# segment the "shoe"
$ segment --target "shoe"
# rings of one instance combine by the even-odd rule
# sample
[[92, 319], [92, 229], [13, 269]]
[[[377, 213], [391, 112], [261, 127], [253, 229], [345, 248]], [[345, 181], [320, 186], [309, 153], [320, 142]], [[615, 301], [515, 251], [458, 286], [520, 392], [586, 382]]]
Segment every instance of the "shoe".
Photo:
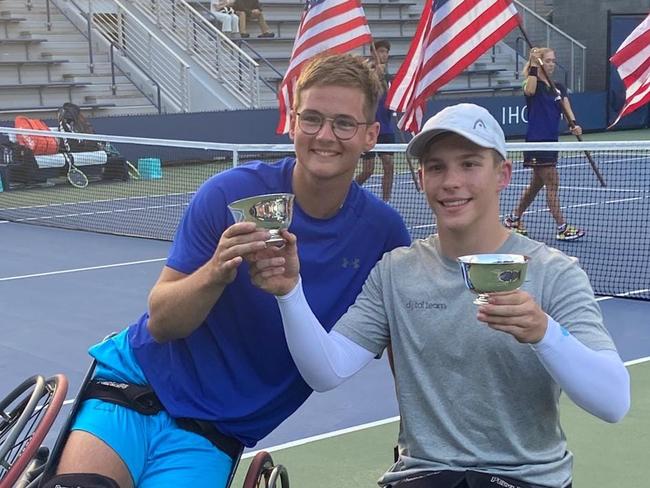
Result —
[[521, 221], [519, 217], [518, 217], [513, 214], [508, 214], [504, 219], [503, 223], [506, 228], [510, 229], [519, 234], [525, 236], [529, 234]]
[[250, 36], [250, 34], [248, 33], [240, 33], [240, 37], [243, 38], [249, 38]]
[[585, 235], [585, 231], [577, 228], [575, 226], [564, 224], [563, 226], [559, 226], [557, 234], [555, 239], [562, 241], [567, 241], [579, 239]]
[[264, 32], [257, 36], [259, 38], [273, 38], [275, 37], [275, 33], [271, 32]]

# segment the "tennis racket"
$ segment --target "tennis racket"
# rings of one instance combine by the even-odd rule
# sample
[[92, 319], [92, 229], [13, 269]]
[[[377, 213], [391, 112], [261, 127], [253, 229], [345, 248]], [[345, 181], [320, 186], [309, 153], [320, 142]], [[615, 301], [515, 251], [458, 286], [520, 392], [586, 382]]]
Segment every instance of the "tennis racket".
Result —
[[66, 161], [68, 166], [67, 177], [68, 182], [74, 187], [79, 188], [83, 188], [87, 187], [88, 183], [88, 178], [79, 168], [75, 166], [73, 156], [69, 153], [64, 154]]
[[141, 177], [140, 173], [137, 167], [127, 160], [126, 163], [129, 176], [132, 179], [140, 179]]

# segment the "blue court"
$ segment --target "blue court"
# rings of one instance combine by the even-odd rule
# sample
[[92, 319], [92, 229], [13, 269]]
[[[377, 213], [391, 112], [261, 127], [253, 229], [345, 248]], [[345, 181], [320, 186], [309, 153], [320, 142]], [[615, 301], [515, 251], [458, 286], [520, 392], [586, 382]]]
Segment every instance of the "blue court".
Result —
[[[71, 204], [60, 202], [23, 219], [21, 223], [0, 222], [0, 321], [3, 333], [0, 340], [0, 397], [26, 377], [37, 373], [47, 376], [62, 372], [71, 380], [67, 406], [71, 403], [89, 363], [86, 348], [111, 332], [126, 327], [144, 311], [148, 293], [163, 266], [170, 242], [28, 225], [44, 219], [102, 224], [108, 219], [125, 212], [137, 217], [140, 212], [159, 212], [167, 217], [181, 214], [193, 192], [125, 199], [108, 202], [90, 198]], [[356, 452], [358, 466], [367, 461], [372, 469], [351, 474], [343, 464], [333, 482], [338, 486], [373, 486], [377, 476], [390, 465], [398, 413], [391, 373], [384, 357], [374, 362], [344, 385], [328, 393], [313, 395], [301, 408], [255, 448], [280, 449], [277, 455], [287, 452], [290, 474], [298, 479], [319, 468], [308, 464], [315, 458], [323, 461], [321, 480], [334, 475], [329, 462], [342, 463], [337, 456], [349, 451]], [[588, 272], [593, 260], [600, 262], [591, 279], [606, 285], [610, 281], [623, 282], [630, 297], [649, 291], [647, 234], [650, 200], [649, 192], [627, 187], [619, 172], [609, 172], [605, 163], [602, 168], [609, 187], [597, 187], [588, 169], [568, 162], [562, 172], [578, 171], [569, 187], [561, 186], [563, 207], [568, 219], [587, 228], [587, 237], [575, 243], [557, 243], [568, 254], [577, 255]], [[650, 364], [650, 329], [647, 318], [650, 302], [604, 296], [599, 298], [605, 320], [624, 361], [643, 369], [640, 377], [647, 383]], [[400, 210], [414, 235], [422, 237], [436, 230], [423, 194], [416, 194], [409, 173], [396, 175], [393, 204]], [[552, 241], [552, 221], [541, 193], [526, 218], [531, 237]], [[645, 230], [645, 239], [637, 238], [633, 246], [621, 245], [611, 221], [625, 225], [631, 208], [635, 209], [635, 225]], [[502, 212], [511, 211], [528, 180], [529, 171], [516, 166], [513, 182], [504, 194]], [[650, 438], [650, 418], [635, 403], [634, 412], [645, 439]], [[373, 176], [365, 185], [373, 191], [380, 192], [380, 176]], [[632, 276], [616, 264], [614, 258], [632, 264]], [[51, 444], [66, 411], [66, 406], [48, 439]], [[631, 165], [625, 181], [634, 180], [637, 169]], [[571, 187], [580, 188], [580, 197], [571, 197]], [[612, 432], [626, 435], [625, 426]], [[638, 464], [631, 469], [641, 472], [644, 468]], [[604, 210], [612, 219], [601, 219]], [[364, 458], [358, 449], [369, 449]], [[378, 446], [374, 435], [383, 439]], [[365, 462], [369, 452], [375, 455]], [[584, 184], [574, 182], [584, 177]]]

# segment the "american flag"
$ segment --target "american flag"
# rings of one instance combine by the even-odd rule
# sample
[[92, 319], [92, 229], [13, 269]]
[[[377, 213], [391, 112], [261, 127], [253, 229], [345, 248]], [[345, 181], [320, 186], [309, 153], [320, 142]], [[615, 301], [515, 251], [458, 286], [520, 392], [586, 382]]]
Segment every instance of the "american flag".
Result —
[[488, 49], [500, 40], [519, 24], [517, 9], [507, 0], [427, 0], [419, 23], [406, 58], [392, 82], [387, 98], [387, 106], [394, 111], [405, 113], [398, 123], [399, 128], [415, 133], [420, 129], [428, 98], [468, 67]]
[[614, 126], [621, 118], [644, 105], [650, 101], [650, 14], [624, 41], [610, 60], [616, 67], [626, 89], [626, 98], [624, 106], [616, 119], [610, 126]]
[[303, 66], [311, 57], [324, 52], [343, 53], [373, 41], [363, 9], [359, 0], [308, 0], [296, 36], [288, 69], [282, 81], [278, 95], [279, 103], [280, 119], [276, 130], [278, 134], [288, 133], [290, 126], [289, 112], [292, 108], [294, 87]]

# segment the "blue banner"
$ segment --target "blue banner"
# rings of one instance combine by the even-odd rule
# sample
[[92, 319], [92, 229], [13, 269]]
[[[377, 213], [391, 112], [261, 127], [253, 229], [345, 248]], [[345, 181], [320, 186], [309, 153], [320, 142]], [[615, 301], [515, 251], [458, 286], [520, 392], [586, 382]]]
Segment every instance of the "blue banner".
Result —
[[[288, 135], [275, 135], [275, 129], [278, 119], [278, 109], [266, 109], [262, 110], [248, 110], [157, 115], [139, 115], [118, 116], [90, 119], [97, 133], [170, 139], [247, 144], [268, 143], [291, 143]], [[524, 94], [520, 96], [501, 96], [474, 98], [467, 98], [463, 100], [481, 105], [488, 109], [502, 126], [508, 138], [523, 138], [526, 132], [527, 116]], [[603, 91], [571, 94], [570, 100], [578, 122], [586, 132], [604, 130], [607, 126], [607, 93]], [[446, 106], [461, 102], [460, 100], [433, 100], [428, 104], [427, 118]], [[619, 128], [629, 128], [633, 122], [627, 122]], [[645, 126], [645, 120], [637, 123], [634, 127]], [[55, 126], [57, 121], [47, 121], [48, 125]], [[562, 125], [561, 132], [566, 131], [566, 126]]]
[[[527, 109], [524, 94], [520, 96], [507, 96], [475, 98], [467, 101], [478, 104], [488, 109], [500, 124], [507, 138], [524, 137], [527, 129]], [[585, 92], [584, 93], [570, 94], [569, 97], [572, 108], [578, 122], [584, 131], [592, 131], [603, 130], [606, 126], [606, 92]], [[426, 119], [446, 106], [458, 103], [458, 100], [434, 100], [429, 103]], [[561, 133], [569, 131], [566, 123], [561, 123], [560, 129]]]

